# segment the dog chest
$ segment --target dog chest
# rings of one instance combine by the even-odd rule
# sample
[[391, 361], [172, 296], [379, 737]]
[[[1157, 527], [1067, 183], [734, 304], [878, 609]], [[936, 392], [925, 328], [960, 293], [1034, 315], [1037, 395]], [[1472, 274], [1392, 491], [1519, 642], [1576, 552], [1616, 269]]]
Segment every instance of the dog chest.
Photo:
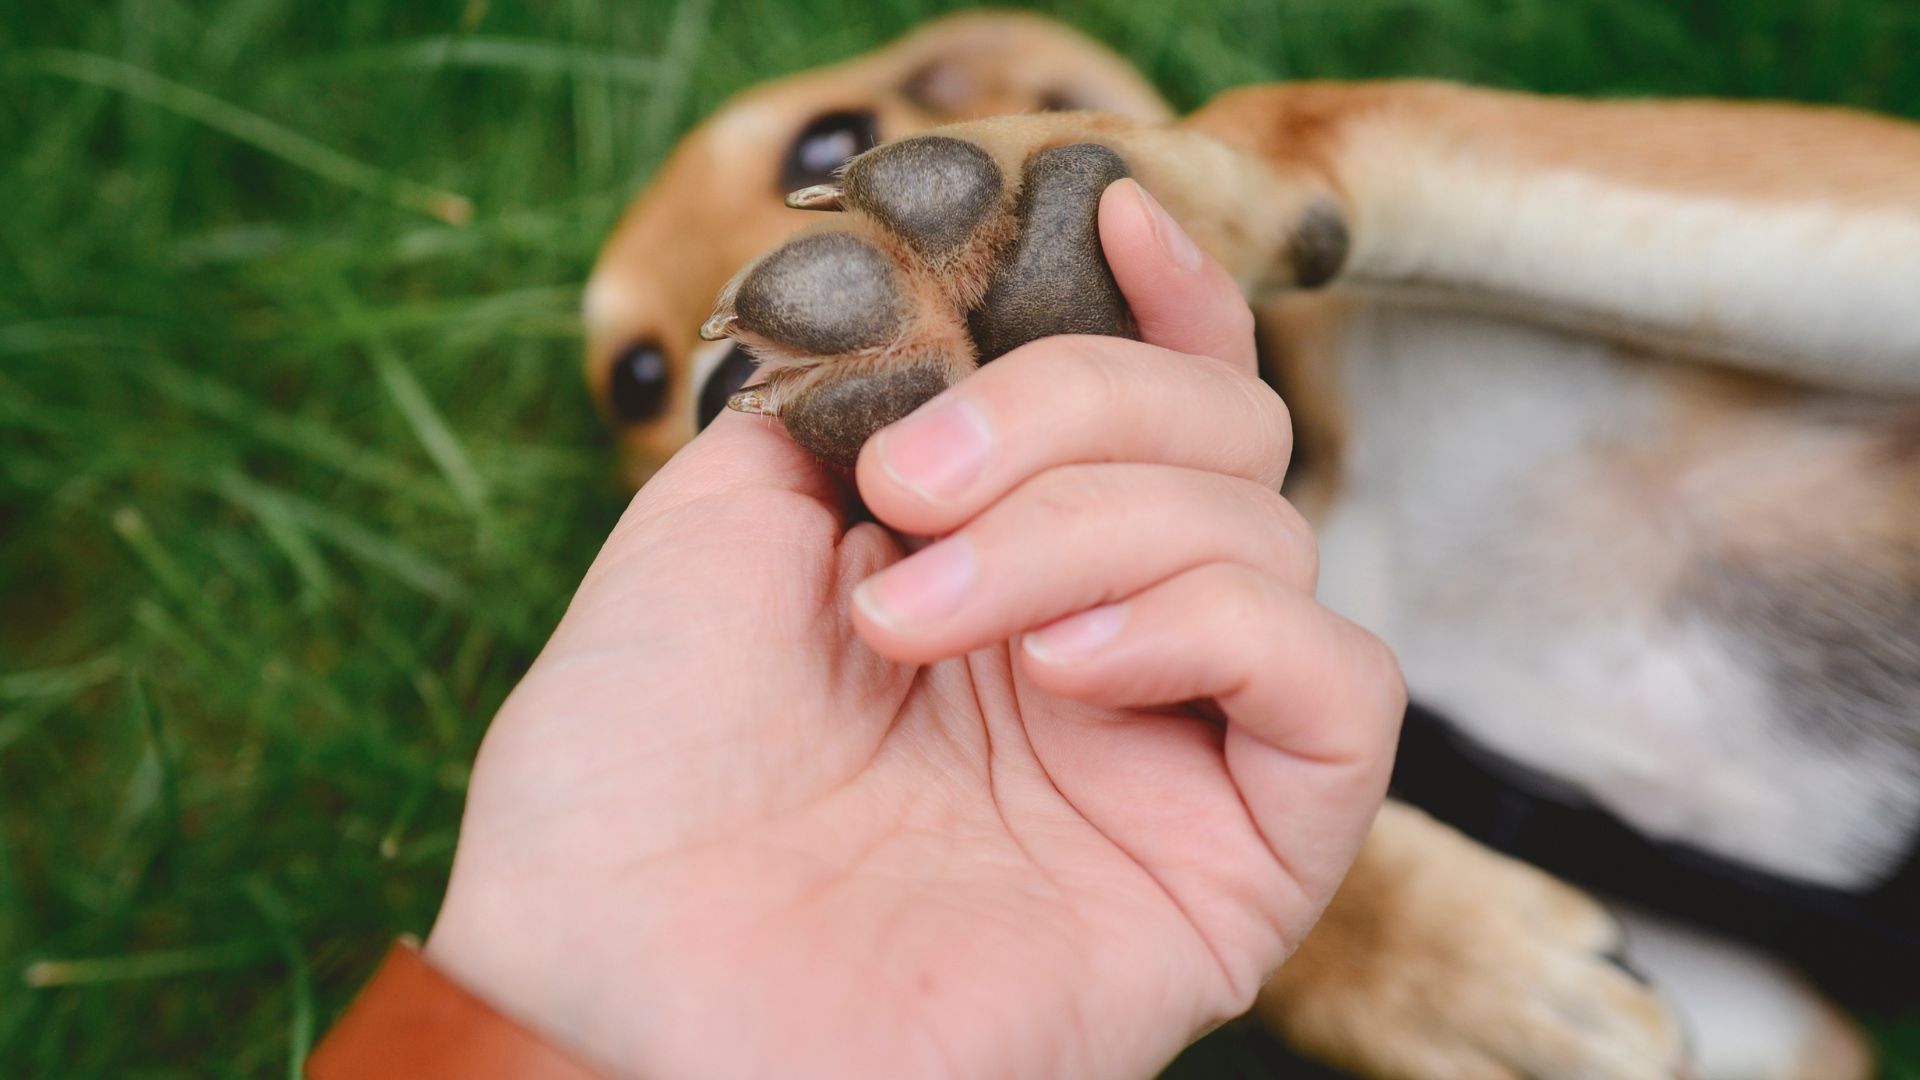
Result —
[[1785, 876], [1840, 888], [1868, 888], [1895, 869], [1912, 848], [1920, 812], [1920, 583], [1886, 546], [1911, 539], [1911, 503], [1859, 465], [1879, 415], [1873, 407], [1842, 402], [1818, 408], [1706, 394], [1686, 369], [1620, 354], [1596, 341], [1484, 318], [1378, 306], [1358, 311], [1342, 340], [1343, 387], [1351, 429], [1340, 498], [1322, 525], [1325, 598], [1386, 636], [1399, 652], [1414, 696], [1438, 707], [1479, 742], [1524, 765], [1576, 785], [1637, 828]]

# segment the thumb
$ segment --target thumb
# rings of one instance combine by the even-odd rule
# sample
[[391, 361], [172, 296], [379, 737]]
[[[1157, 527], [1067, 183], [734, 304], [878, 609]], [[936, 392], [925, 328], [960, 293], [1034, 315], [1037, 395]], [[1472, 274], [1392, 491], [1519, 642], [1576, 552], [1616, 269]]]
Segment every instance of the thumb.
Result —
[[635, 505], [645, 502], [656, 508], [720, 494], [739, 494], [754, 491], [784, 491], [809, 497], [843, 514], [849, 498], [849, 484], [820, 463], [785, 434], [771, 418], [723, 410], [704, 430], [672, 457], [643, 487]]
[[[850, 485], [824, 468], [786, 436], [770, 418], [723, 411], [709, 426], [673, 456], [634, 496], [590, 565], [546, 651], [618, 649], [631, 640], [634, 627], [658, 616], [666, 579], [697, 587], [718, 610], [743, 601], [748, 608], [764, 607], [769, 588], [807, 586], [833, 569], [807, 561], [814, 548], [790, 542], [819, 523], [805, 514], [804, 499], [827, 509], [836, 533], [844, 535], [850, 510]], [[648, 598], [636, 607], [635, 596]]]
[[1107, 186], [1099, 206], [1100, 237], [1105, 256], [1147, 343], [1183, 353], [1215, 357], [1253, 375], [1257, 368], [1252, 315], [1234, 280], [1220, 265], [1201, 251], [1159, 203], [1136, 180], [1124, 179]]

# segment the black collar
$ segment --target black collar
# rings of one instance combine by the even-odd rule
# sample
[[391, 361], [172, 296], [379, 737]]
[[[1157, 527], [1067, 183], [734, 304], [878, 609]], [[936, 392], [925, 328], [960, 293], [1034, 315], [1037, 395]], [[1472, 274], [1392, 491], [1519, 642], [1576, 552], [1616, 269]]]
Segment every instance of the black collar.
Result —
[[1392, 783], [1393, 794], [1489, 846], [1599, 893], [1756, 943], [1803, 966], [1825, 989], [1858, 1008], [1904, 1009], [1920, 1003], [1920, 845], [1910, 852], [1900, 870], [1868, 892], [1855, 893], [1773, 874], [1682, 844], [1658, 841], [1639, 833], [1578, 789], [1518, 764], [1474, 741], [1432, 711], [1414, 704], [1407, 713]]

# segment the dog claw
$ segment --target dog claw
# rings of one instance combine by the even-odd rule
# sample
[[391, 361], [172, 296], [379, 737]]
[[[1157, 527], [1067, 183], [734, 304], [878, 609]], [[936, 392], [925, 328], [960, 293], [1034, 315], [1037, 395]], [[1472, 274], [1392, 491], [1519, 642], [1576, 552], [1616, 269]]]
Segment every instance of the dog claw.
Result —
[[729, 396], [726, 403], [727, 408], [734, 411], [751, 415], [764, 415], [773, 416], [778, 415], [772, 408], [763, 391], [764, 387], [756, 386], [742, 389]]
[[804, 210], [829, 211], [838, 211], [843, 209], [845, 192], [841, 185], [834, 183], [827, 183], [806, 187], [790, 193], [785, 197], [785, 205], [790, 208]]
[[702, 340], [713, 341], [729, 336], [733, 326], [739, 318], [733, 311], [719, 311], [710, 316], [700, 327], [699, 336]]

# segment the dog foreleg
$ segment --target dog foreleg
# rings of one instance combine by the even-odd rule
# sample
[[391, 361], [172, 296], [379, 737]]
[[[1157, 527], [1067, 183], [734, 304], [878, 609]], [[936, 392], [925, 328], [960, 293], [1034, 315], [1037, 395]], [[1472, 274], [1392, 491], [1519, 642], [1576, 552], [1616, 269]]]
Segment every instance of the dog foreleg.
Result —
[[1528, 96], [1425, 82], [1277, 85], [1229, 92], [1186, 122], [1259, 158], [1283, 174], [1315, 174], [1338, 196], [1351, 244], [1339, 284], [1404, 300], [1495, 311], [1810, 383], [1861, 390], [1920, 391], [1920, 126], [1838, 109], [1696, 101], [1586, 101]]

